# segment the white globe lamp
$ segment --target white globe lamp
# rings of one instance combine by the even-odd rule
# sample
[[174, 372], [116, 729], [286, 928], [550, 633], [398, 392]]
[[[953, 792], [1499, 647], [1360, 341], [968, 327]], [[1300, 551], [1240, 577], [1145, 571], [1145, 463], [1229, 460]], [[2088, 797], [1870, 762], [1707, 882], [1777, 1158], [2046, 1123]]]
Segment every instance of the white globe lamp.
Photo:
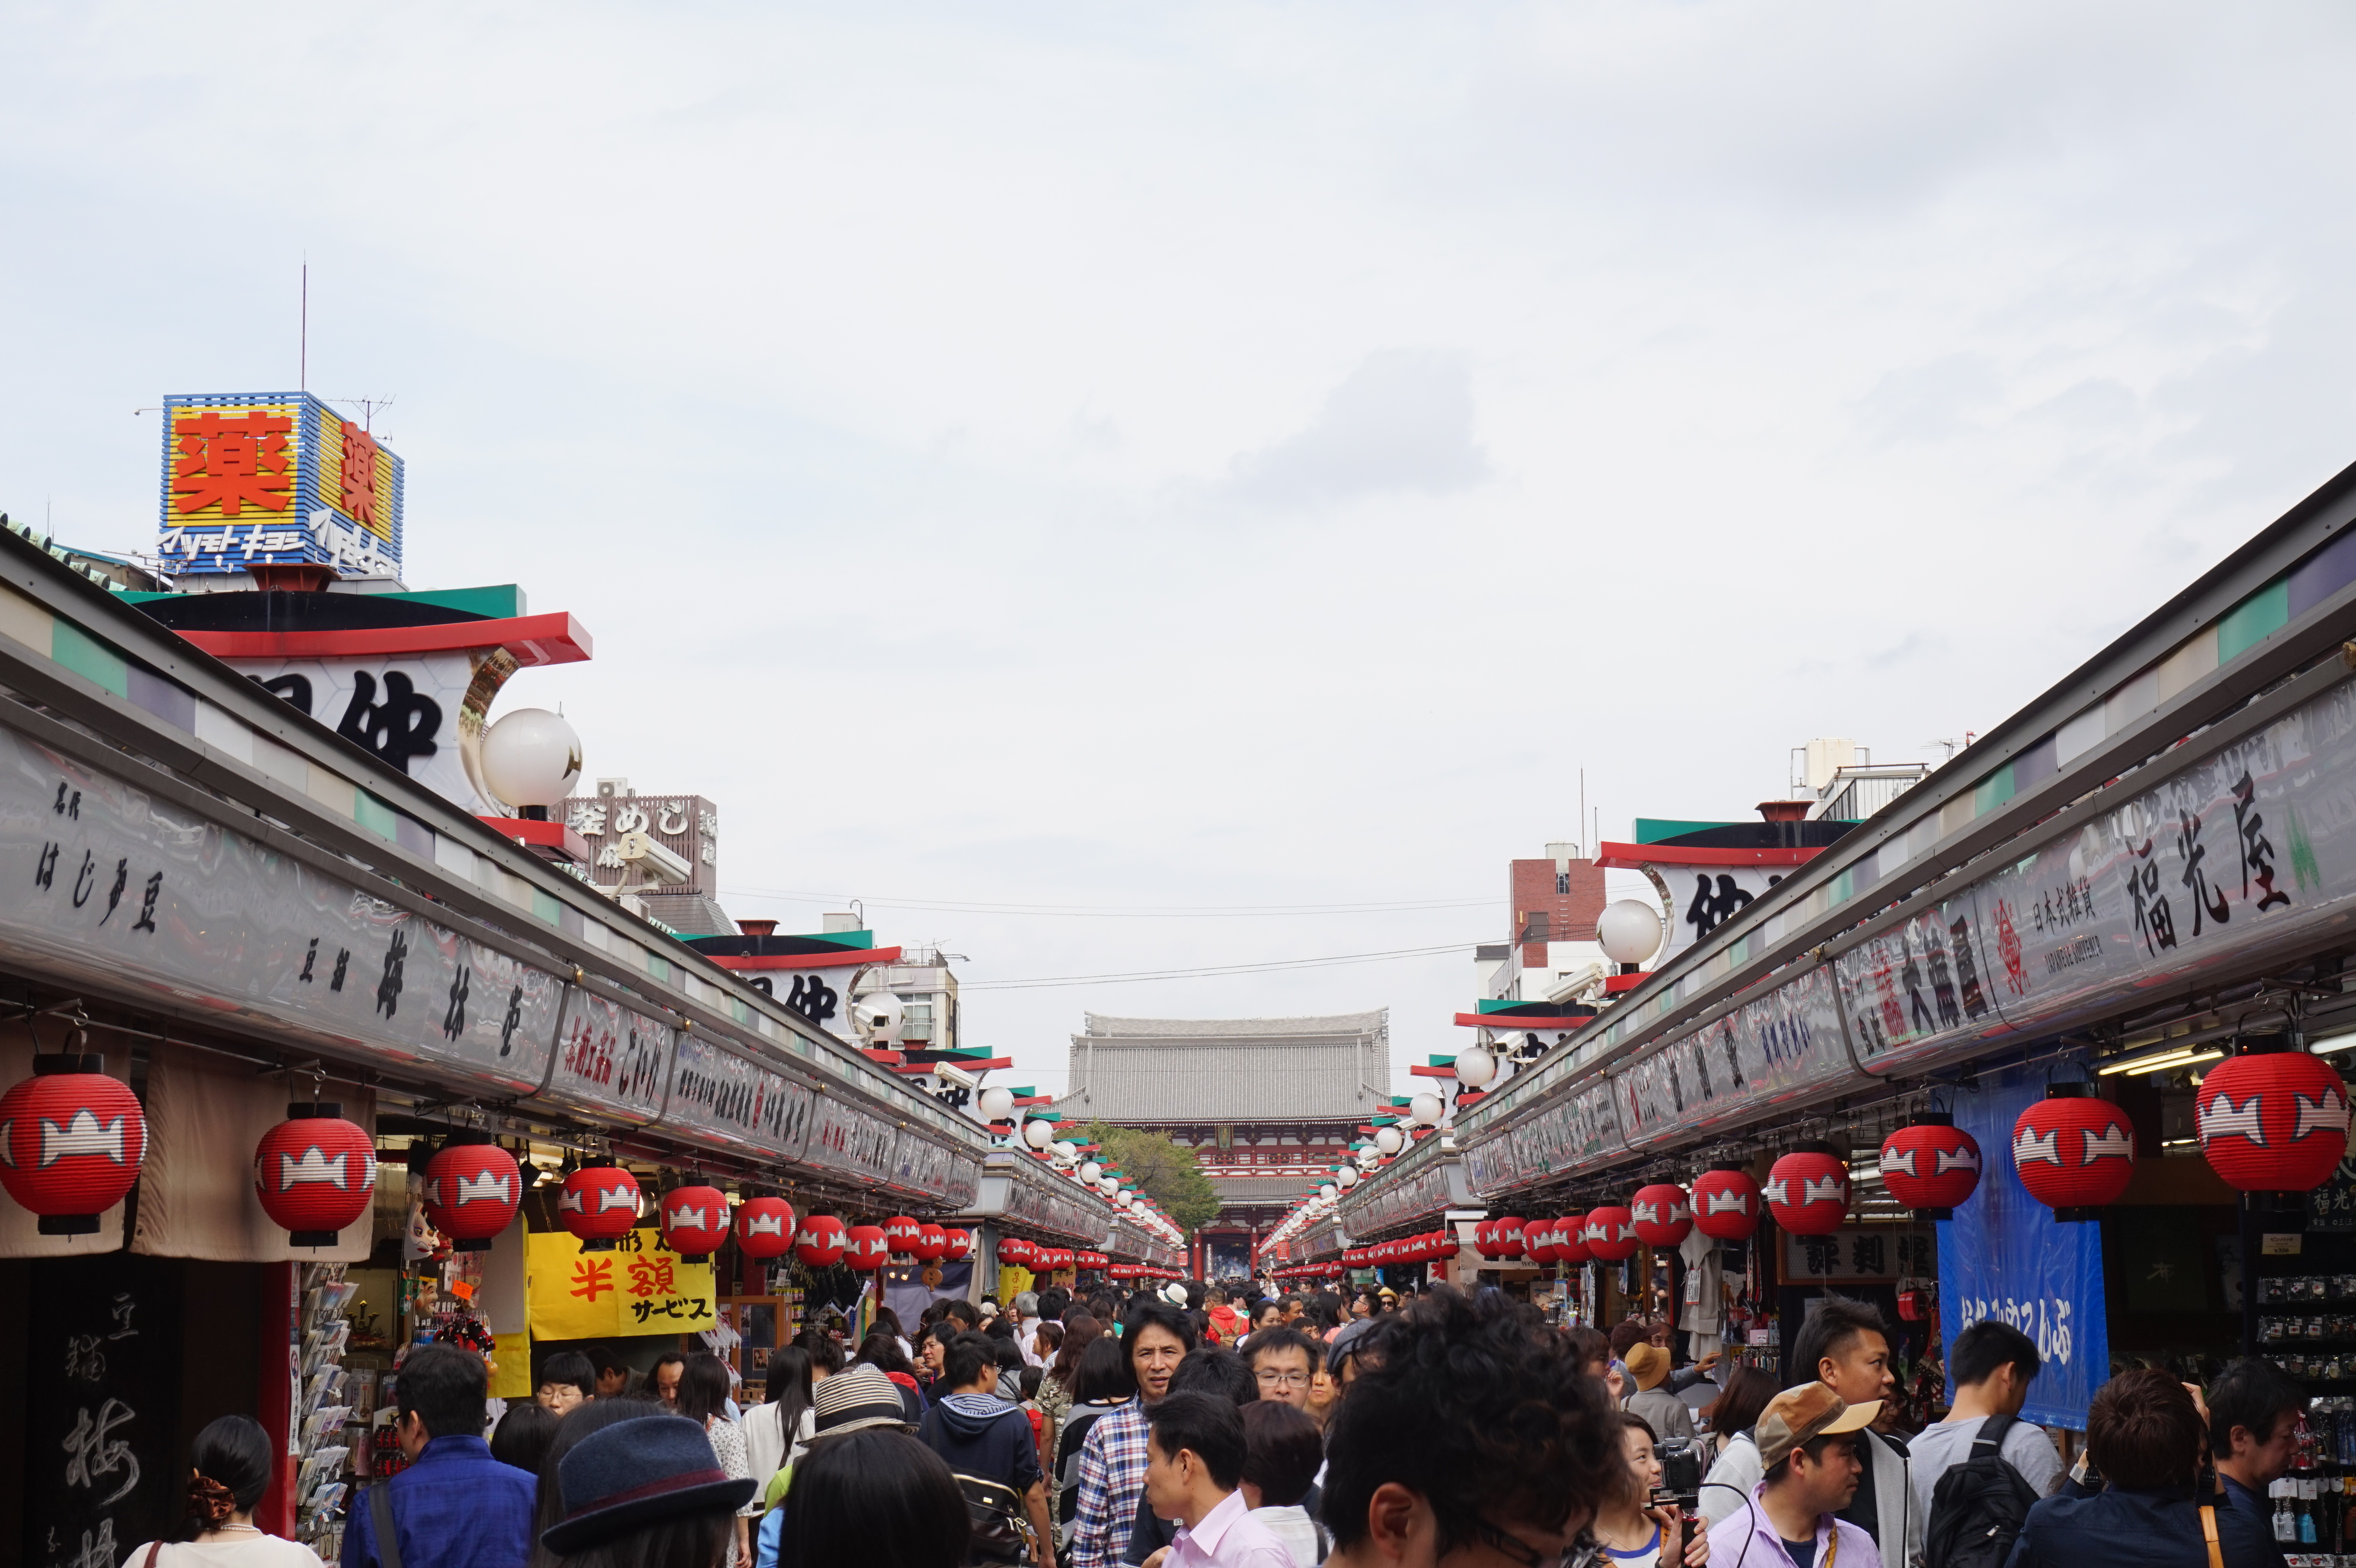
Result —
[[1497, 1063], [1494, 1055], [1484, 1048], [1474, 1046], [1459, 1052], [1454, 1061], [1454, 1071], [1461, 1083], [1477, 1092], [1496, 1079]]
[[1076, 1144], [1068, 1140], [1059, 1140], [1053, 1147], [1053, 1154], [1057, 1164], [1069, 1165], [1078, 1158], [1078, 1151]]
[[1099, 1163], [1094, 1160], [1087, 1160], [1080, 1164], [1077, 1173], [1079, 1180], [1084, 1184], [1096, 1185], [1102, 1172], [1102, 1168]]
[[990, 1087], [984, 1089], [978, 1097], [978, 1108], [983, 1120], [993, 1123], [1008, 1120], [1012, 1113], [1014, 1097], [1011, 1091], [1003, 1087]]
[[581, 741], [574, 729], [560, 715], [540, 709], [522, 709], [502, 717], [484, 732], [479, 749], [485, 784], [497, 799], [516, 806], [552, 806], [567, 797], [580, 779], [583, 765]]
[[1380, 1154], [1387, 1157], [1397, 1155], [1405, 1145], [1405, 1136], [1394, 1125], [1386, 1125], [1379, 1128], [1374, 1136], [1375, 1147]]
[[1360, 1179], [1358, 1171], [1355, 1168], [1345, 1167], [1337, 1173], [1336, 1180], [1339, 1187], [1344, 1190], [1352, 1189]]
[[1408, 1112], [1411, 1120], [1421, 1125], [1437, 1125], [1446, 1112], [1444, 1103], [1439, 1095], [1429, 1093], [1419, 1093], [1411, 1098]]
[[1033, 1119], [1026, 1122], [1023, 1128], [1023, 1141], [1033, 1150], [1043, 1150], [1055, 1141], [1053, 1124], [1044, 1119]]
[[1658, 909], [1642, 901], [1631, 899], [1613, 901], [1601, 911], [1597, 920], [1597, 940], [1608, 957], [1619, 964], [1640, 964], [1652, 957], [1661, 945], [1663, 927]]
[[1117, 1196], [1115, 1201], [1121, 1209], [1126, 1210], [1132, 1209], [1135, 1200], [1131, 1193], [1123, 1191]]
[[1320, 1185], [1317, 1195], [1320, 1200], [1330, 1200], [1336, 1195], [1336, 1185], [1330, 1182]]

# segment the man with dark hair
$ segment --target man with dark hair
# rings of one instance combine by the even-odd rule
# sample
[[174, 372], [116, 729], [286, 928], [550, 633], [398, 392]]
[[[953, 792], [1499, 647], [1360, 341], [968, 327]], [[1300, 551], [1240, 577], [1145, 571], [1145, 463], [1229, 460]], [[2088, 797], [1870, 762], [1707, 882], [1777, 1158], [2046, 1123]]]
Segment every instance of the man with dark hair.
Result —
[[[2088, 1411], [2087, 1454], [2099, 1492], [2075, 1483], [2031, 1507], [2007, 1568], [2201, 1568], [2209, 1563], [2205, 1509], [2191, 1495], [2201, 1462], [2203, 1423], [2190, 1391], [2164, 1370], [2141, 1368], [2121, 1372], [2095, 1392]], [[2223, 1552], [2230, 1568], [2255, 1561], [2241, 1551], [2237, 1532]], [[2218, 1518], [2221, 1541], [2230, 1520]]]
[[1467, 1562], [1534, 1564], [1551, 1562], [1570, 1549], [1604, 1496], [1625, 1482], [1620, 1426], [1601, 1385], [1574, 1362], [1562, 1336], [1543, 1332], [1531, 1308], [1492, 1291], [1475, 1302], [1443, 1285], [1369, 1326], [1370, 1351], [1330, 1422], [1321, 1514], [1334, 1537], [1329, 1568], [1423, 1568], [1462, 1550]]
[[2274, 1540], [2266, 1488], [2288, 1471], [2296, 1451], [2296, 1429], [2308, 1401], [2303, 1386], [2265, 1358], [2249, 1357], [2232, 1361], [2207, 1394], [2211, 1452], [2240, 1532], [2259, 1544], [2259, 1560], [2271, 1568], [2279, 1568], [2284, 1554]]
[[1303, 1310], [1302, 1297], [1297, 1294], [1288, 1293], [1278, 1299], [1279, 1319], [1282, 1324], [1292, 1327], [1301, 1317]]
[[1253, 1375], [1258, 1398], [1282, 1402], [1299, 1409], [1306, 1408], [1312, 1375], [1323, 1356], [1324, 1347], [1297, 1330], [1288, 1328], [1271, 1328], [1252, 1334], [1245, 1347], [1244, 1357]]
[[595, 1376], [594, 1387], [590, 1392], [596, 1398], [610, 1398], [625, 1392], [628, 1387], [630, 1369], [618, 1346], [612, 1341], [600, 1341], [590, 1346], [588, 1353]]
[[1992, 1318], [1966, 1325], [1954, 1338], [1947, 1358], [1953, 1405], [1946, 1420], [1924, 1429], [1908, 1445], [1919, 1511], [1927, 1524], [1939, 1479], [1952, 1467], [1970, 1458], [1975, 1442], [1984, 1435], [1998, 1435], [1997, 1453], [2040, 1499], [2060, 1489], [2066, 1477], [2052, 1442], [2035, 1425], [2019, 1421], [2031, 1382], [2042, 1366], [2035, 1343], [2018, 1328]]
[[[524, 1568], [531, 1554], [536, 1477], [492, 1458], [486, 1439], [487, 1372], [481, 1355], [455, 1344], [431, 1343], [411, 1349], [393, 1374], [394, 1435], [409, 1467], [365, 1490], [349, 1510], [339, 1560], [344, 1568], [382, 1568], [390, 1556], [406, 1568]], [[397, 1557], [379, 1547], [379, 1528], [389, 1524], [397, 1544]]]
[[1852, 1405], [1819, 1381], [1786, 1390], [1769, 1403], [1752, 1429], [1763, 1475], [1744, 1504], [1709, 1531], [1708, 1555], [1712, 1562], [1733, 1563], [1757, 1556], [1762, 1568], [1881, 1568], [1885, 1561], [1868, 1531], [1841, 1514], [1859, 1488], [1865, 1467], [1856, 1448], [1882, 1408], [1877, 1400]]
[[648, 1386], [653, 1390], [665, 1411], [676, 1413], [679, 1384], [684, 1371], [684, 1356], [677, 1350], [663, 1351], [654, 1360], [648, 1373]]
[[1153, 1512], [1180, 1525], [1164, 1568], [1293, 1568], [1291, 1556], [1265, 1523], [1254, 1519], [1239, 1487], [1248, 1450], [1241, 1414], [1230, 1401], [1210, 1392], [1173, 1392], [1151, 1410], [1145, 1493]]
[[1052, 1568], [1054, 1536], [1036, 1442], [1027, 1416], [1019, 1408], [994, 1396], [999, 1376], [996, 1342], [976, 1332], [954, 1336], [942, 1349], [941, 1395], [925, 1415], [917, 1435], [958, 1475], [1001, 1484], [1022, 1499], [1043, 1552], [1042, 1568]]
[[[1799, 1380], [1823, 1381], [1847, 1405], [1881, 1404], [1894, 1390], [1887, 1326], [1878, 1307], [1869, 1302], [1828, 1293], [1813, 1308], [1793, 1346], [1788, 1369]], [[1868, 1430], [1855, 1445], [1863, 1470], [1854, 1499], [1840, 1510], [1840, 1517], [1866, 1530], [1890, 1564], [1909, 1564], [1920, 1554], [1922, 1521], [1906, 1446], [1896, 1437]], [[1724, 1480], [1747, 1489], [1760, 1478], [1755, 1450], [1738, 1444], [1726, 1450]], [[1739, 1494], [1714, 1486], [1704, 1492], [1702, 1510], [1715, 1524], [1739, 1506]]]
[[1297, 1564], [1313, 1568], [1324, 1556], [1324, 1544], [1314, 1523], [1315, 1479], [1324, 1462], [1323, 1435], [1315, 1422], [1297, 1406], [1264, 1398], [1244, 1407], [1241, 1413], [1247, 1439], [1247, 1453], [1239, 1488], [1256, 1517], [1280, 1540]]
[[970, 1303], [959, 1298], [947, 1298], [941, 1303], [943, 1317], [953, 1321], [961, 1331], [973, 1331], [980, 1328], [980, 1317], [976, 1309]]
[[[1169, 1382], [1168, 1398], [1183, 1393], [1209, 1393], [1237, 1406], [1258, 1402], [1258, 1390], [1247, 1367], [1235, 1353], [1213, 1345], [1199, 1345], [1185, 1355]], [[1122, 1559], [1129, 1564], [1144, 1564], [1157, 1550], [1173, 1544], [1178, 1520], [1173, 1515], [1156, 1513], [1150, 1495], [1142, 1495]]]
[[1148, 1461], [1147, 1413], [1168, 1394], [1173, 1375], [1195, 1339], [1194, 1328], [1183, 1311], [1166, 1302], [1141, 1293], [1122, 1318], [1120, 1345], [1139, 1393], [1131, 1403], [1095, 1422], [1083, 1445], [1078, 1472], [1079, 1501], [1069, 1541], [1072, 1568], [1118, 1568], [1137, 1514]]

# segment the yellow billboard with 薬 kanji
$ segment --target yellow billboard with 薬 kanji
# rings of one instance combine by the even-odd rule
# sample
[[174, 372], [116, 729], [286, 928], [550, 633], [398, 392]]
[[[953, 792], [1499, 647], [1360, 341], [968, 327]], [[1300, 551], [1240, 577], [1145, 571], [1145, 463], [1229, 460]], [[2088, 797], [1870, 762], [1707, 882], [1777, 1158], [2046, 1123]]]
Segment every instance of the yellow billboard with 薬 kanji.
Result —
[[565, 1232], [534, 1232], [528, 1237], [526, 1258], [529, 1329], [533, 1340], [595, 1339], [648, 1335], [677, 1335], [713, 1328], [717, 1322], [713, 1271], [709, 1262], [689, 1263], [663, 1245], [656, 1229], [637, 1229], [617, 1239], [610, 1251], [587, 1251], [581, 1240]]

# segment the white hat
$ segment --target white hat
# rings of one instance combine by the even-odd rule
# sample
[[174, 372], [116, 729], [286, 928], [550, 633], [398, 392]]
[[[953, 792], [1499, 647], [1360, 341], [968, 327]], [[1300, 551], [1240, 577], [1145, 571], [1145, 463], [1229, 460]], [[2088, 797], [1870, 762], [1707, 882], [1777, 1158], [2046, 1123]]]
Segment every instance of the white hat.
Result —
[[984, 1318], [991, 1317], [997, 1315], [998, 1309], [996, 1304], [990, 1300], [984, 1300], [980, 1306], [980, 1316]]
[[1188, 1295], [1185, 1285], [1182, 1283], [1173, 1282], [1165, 1287], [1162, 1293], [1165, 1299], [1173, 1305], [1183, 1306], [1187, 1302]]

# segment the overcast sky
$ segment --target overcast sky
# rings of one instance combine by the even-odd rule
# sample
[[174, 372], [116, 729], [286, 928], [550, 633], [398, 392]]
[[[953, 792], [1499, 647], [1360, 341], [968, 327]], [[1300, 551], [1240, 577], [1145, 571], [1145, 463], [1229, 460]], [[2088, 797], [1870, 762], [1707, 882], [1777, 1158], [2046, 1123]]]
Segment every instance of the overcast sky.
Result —
[[[1998, 721], [2356, 456], [2356, 292], [2349, 288], [2356, 18], [2337, 5], [1819, 4], [977, 7], [8, 5], [0, 26], [0, 507], [89, 547], [152, 547], [163, 393], [281, 389], [297, 379], [297, 270], [310, 260], [312, 390], [394, 400], [376, 429], [406, 460], [410, 584], [514, 582], [592, 631], [594, 663], [519, 676], [501, 706], [563, 704], [598, 774], [721, 802], [727, 907], [804, 931], [855, 894], [882, 938], [963, 953], [967, 1033], [1055, 1088], [1084, 1011], [1202, 1018], [1389, 1008], [1398, 1061], [1455, 1049], [1472, 986], [1463, 953], [1235, 977], [991, 990], [983, 983], [1440, 947], [1503, 936], [1507, 860], [1581, 831], [1577, 770], [1611, 838], [1640, 816], [1740, 816], [1784, 788], [1789, 747], [1830, 733], [1902, 761]], [[1231, 916], [1004, 913], [1007, 906], [1192, 909], [1380, 903], [1428, 908]]]

